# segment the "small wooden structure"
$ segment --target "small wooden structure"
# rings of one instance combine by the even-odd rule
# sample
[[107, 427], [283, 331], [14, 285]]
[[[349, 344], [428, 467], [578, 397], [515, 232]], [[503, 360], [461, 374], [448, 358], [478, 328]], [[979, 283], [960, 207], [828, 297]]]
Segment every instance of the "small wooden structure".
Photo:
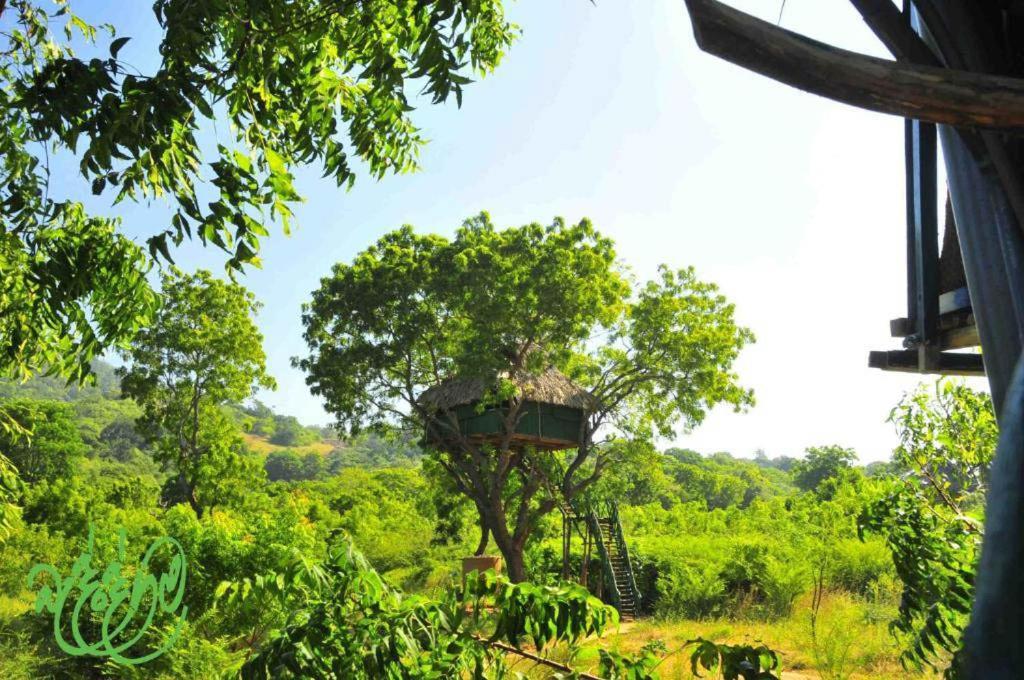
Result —
[[466, 587], [467, 578], [470, 574], [492, 570], [497, 574], [500, 574], [502, 569], [502, 559], [500, 556], [488, 555], [474, 555], [462, 558], [462, 587], [464, 591]]
[[442, 448], [453, 445], [461, 436], [475, 443], [496, 442], [506, 435], [506, 419], [514, 416], [515, 422], [511, 424], [511, 445], [521, 447], [529, 446], [539, 450], [562, 450], [577, 447], [581, 441], [586, 415], [596, 406], [596, 400], [589, 392], [575, 384], [554, 367], [539, 374], [521, 372], [509, 378], [516, 386], [521, 402], [513, 416], [509, 402], [488, 402], [484, 400], [491, 386], [480, 378], [453, 378], [426, 390], [419, 398], [419, 404], [436, 415], [425, 424], [427, 442]]
[[869, 366], [891, 371], [980, 376], [986, 375], [981, 354], [958, 352], [954, 350], [977, 347], [981, 344], [968, 287], [952, 201], [947, 197], [942, 248], [939, 243], [937, 160], [937, 134], [935, 125], [907, 119], [905, 126], [906, 221], [907, 245], [907, 316], [890, 320], [890, 334], [903, 339], [903, 350], [870, 351]]
[[475, 555], [462, 558], [463, 574], [464, 578], [467, 574], [475, 572], [482, 572], [493, 569], [496, 573], [500, 573], [502, 564], [500, 556], [484, 555]]

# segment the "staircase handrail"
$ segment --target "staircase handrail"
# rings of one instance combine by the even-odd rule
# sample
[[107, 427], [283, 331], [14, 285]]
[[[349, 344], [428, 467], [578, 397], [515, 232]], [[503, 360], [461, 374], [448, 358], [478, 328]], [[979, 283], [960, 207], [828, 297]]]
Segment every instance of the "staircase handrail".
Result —
[[619, 516], [617, 503], [611, 503], [611, 514], [612, 525], [614, 529], [614, 536], [618, 546], [619, 552], [624, 558], [629, 583], [634, 600], [635, 608], [635, 613], [639, 615], [641, 604], [641, 595], [636, 583], [635, 577], [628, 548], [626, 544]]
[[587, 515], [599, 554], [601, 558], [602, 568], [604, 579], [606, 584], [610, 584], [610, 588], [613, 600], [612, 604], [616, 609], [621, 611], [622, 603], [622, 598], [612, 569], [610, 557], [607, 548], [604, 544], [603, 534], [598, 517], [594, 509], [590, 508]]

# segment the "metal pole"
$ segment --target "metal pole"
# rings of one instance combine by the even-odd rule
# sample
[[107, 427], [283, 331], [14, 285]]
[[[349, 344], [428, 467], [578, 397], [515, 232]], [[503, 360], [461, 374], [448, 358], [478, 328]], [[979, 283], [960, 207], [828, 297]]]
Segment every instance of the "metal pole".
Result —
[[938, 257], [937, 177], [936, 173], [937, 161], [936, 129], [934, 125], [908, 119], [905, 123], [908, 255], [908, 309], [919, 353], [918, 366], [925, 370], [936, 368], [938, 363], [936, 339], [939, 313], [938, 294]]

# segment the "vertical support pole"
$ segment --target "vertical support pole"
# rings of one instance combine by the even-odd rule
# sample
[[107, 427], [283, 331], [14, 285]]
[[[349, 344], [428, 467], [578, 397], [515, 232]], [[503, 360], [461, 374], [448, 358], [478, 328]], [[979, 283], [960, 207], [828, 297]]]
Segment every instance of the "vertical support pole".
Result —
[[936, 129], [935, 125], [908, 119], [905, 123], [907, 218], [908, 313], [911, 323], [915, 329], [914, 341], [919, 351], [918, 367], [922, 370], [936, 368], [938, 347], [936, 343], [939, 310], [938, 271], [937, 156]]
[[[975, 599], [964, 642], [965, 677], [971, 680], [999, 680], [1019, 677], [1024, 660], [1024, 572], [1020, 567], [1024, 554], [1024, 388], [1024, 241], [1018, 217], [1011, 206], [1011, 193], [1018, 190], [995, 172], [990, 159], [972, 153], [958, 131], [947, 126], [939, 127], [955, 221], [994, 408], [1000, 423], [1000, 442], [990, 473], [990, 486], [986, 503], [986, 530], [976, 581]], [[964, 2], [928, 2], [929, 24], [945, 36], [945, 53], [959, 57], [955, 67], [984, 71], [988, 55], [984, 39], [965, 22], [975, 3]], [[988, 153], [1008, 151], [1005, 141], [985, 139]], [[930, 41], [917, 16], [911, 16], [916, 29]]]
[[569, 576], [569, 542], [571, 539], [571, 527], [569, 518], [567, 513], [563, 510], [562, 517], [562, 556], [563, 562], [561, 575], [563, 580], [568, 580]]
[[584, 522], [585, 530], [584, 542], [583, 559], [581, 570], [581, 583], [584, 587], [588, 587], [589, 566], [591, 554], [591, 547], [592, 543], [591, 539], [589, 523]]
[[991, 469], [984, 542], [977, 578], [971, 620], [964, 637], [965, 677], [969, 680], [1014, 680], [1020, 677], [1024, 662], [1024, 574], [1021, 567], [1024, 557], [1024, 494], [1020, 491], [1024, 476], [1024, 360], [1018, 362], [1006, 396], [998, 450]]
[[961, 246], [967, 280], [995, 411], [1002, 422], [1003, 402], [1014, 368], [1024, 346], [1024, 241], [1005, 193], [992, 171], [977, 160], [956, 130], [941, 125], [940, 131], [957, 231]]
[[1001, 428], [1000, 443], [991, 471], [991, 483], [986, 504], [986, 530], [976, 582], [975, 601], [965, 639], [966, 677], [972, 680], [997, 680], [1017, 678], [1024, 663], [1024, 646], [1021, 635], [1024, 618], [1024, 571], [1020, 568], [1024, 553], [1024, 423], [1024, 363], [1019, 363], [1024, 342], [1024, 241], [1004, 189], [987, 165], [977, 160], [955, 130], [940, 126], [952, 201], [974, 313], [979, 332], [993, 403]]

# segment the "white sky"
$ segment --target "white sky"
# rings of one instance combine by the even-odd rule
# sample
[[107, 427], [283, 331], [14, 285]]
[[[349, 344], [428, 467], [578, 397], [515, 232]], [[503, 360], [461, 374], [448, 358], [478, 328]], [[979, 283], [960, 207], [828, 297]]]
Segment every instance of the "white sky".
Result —
[[[346, 194], [311, 171], [300, 173], [298, 187], [308, 200], [297, 212], [300, 228], [288, 239], [276, 231], [265, 245], [263, 270], [250, 272], [243, 281], [266, 305], [259, 319], [279, 391], [260, 397], [277, 410], [314, 424], [330, 421], [288, 358], [304, 352], [298, 309], [335, 261], [348, 261], [384, 233], [405, 223], [447, 235], [466, 217], [486, 208], [500, 225], [589, 216], [600, 231], [616, 239], [621, 257], [643, 279], [660, 263], [695, 266], [701, 277], [718, 283], [759, 338], [736, 365], [744, 384], [754, 389], [759, 403], [747, 415], [715, 410], [702, 427], [674, 443], [707, 452], [722, 450], [748, 456], [761, 447], [770, 455], [798, 455], [807, 446], [834, 443], [855, 447], [864, 462], [888, 457], [896, 438], [884, 421], [891, 407], [921, 378], [867, 369], [868, 350], [898, 348], [899, 340], [888, 337], [888, 320], [905, 314], [902, 121], [816, 98], [712, 58], [697, 50], [682, 0], [598, 1], [596, 7], [585, 0], [521, 0], [509, 9], [525, 33], [495, 75], [469, 87], [461, 111], [452, 106], [424, 108], [415, 117], [431, 141], [421, 157], [423, 172], [376, 182], [364, 177]], [[842, 47], [884, 56], [881, 48], [846, 0], [788, 0], [781, 25]], [[138, 37], [121, 54], [151, 50], [149, 16], [128, 2], [121, 33]], [[166, 221], [165, 210], [143, 206], [120, 209], [134, 233], [150, 235]], [[220, 269], [220, 255], [189, 246], [178, 255], [179, 265]], [[781, 0], [731, 0], [731, 4], [775, 22]]]

